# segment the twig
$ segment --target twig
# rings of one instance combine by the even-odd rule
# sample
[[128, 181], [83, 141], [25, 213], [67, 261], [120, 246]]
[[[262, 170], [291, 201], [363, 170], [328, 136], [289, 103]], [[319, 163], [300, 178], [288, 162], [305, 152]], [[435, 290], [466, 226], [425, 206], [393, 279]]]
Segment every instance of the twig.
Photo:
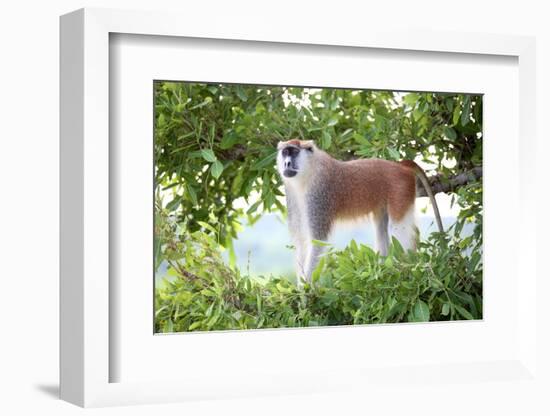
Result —
[[[446, 178], [441, 175], [435, 175], [428, 178], [431, 185], [433, 194], [442, 193], [440, 192], [446, 193], [453, 192], [460, 187], [479, 180], [482, 176], [482, 167], [474, 167], [473, 169], [460, 173], [450, 178]], [[418, 187], [417, 192], [417, 197], [423, 197], [428, 196], [424, 188], [422, 187]]]

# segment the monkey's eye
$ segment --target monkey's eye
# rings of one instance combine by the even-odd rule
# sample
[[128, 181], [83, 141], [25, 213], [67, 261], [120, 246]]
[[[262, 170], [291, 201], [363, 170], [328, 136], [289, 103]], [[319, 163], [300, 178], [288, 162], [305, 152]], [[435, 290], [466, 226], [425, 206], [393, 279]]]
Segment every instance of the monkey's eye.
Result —
[[300, 149], [296, 147], [290, 146], [285, 148], [282, 151], [282, 156], [287, 157], [287, 156], [296, 157], [300, 151]]

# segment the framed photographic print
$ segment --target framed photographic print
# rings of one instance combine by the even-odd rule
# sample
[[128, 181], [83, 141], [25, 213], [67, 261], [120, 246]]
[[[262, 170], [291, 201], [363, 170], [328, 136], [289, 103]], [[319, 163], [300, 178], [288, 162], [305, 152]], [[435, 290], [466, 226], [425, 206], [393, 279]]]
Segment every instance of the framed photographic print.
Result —
[[[276, 27], [253, 28], [245, 35], [236, 35], [224, 24], [208, 30], [169, 14], [86, 9], [61, 17], [61, 397], [82, 407], [282, 394], [368, 390], [384, 396], [388, 385], [404, 394], [414, 384], [457, 382], [496, 396], [499, 383], [536, 385], [536, 322], [527, 318], [536, 314], [534, 252], [528, 247], [536, 228], [528, 210], [529, 183], [527, 174], [536, 145], [531, 119], [534, 115], [534, 41], [528, 38], [474, 34], [437, 34], [366, 31], [360, 34], [344, 31], [327, 39], [322, 32], [278, 31]], [[520, 226], [506, 231], [518, 244], [515, 251], [499, 235], [504, 220], [519, 217]]]

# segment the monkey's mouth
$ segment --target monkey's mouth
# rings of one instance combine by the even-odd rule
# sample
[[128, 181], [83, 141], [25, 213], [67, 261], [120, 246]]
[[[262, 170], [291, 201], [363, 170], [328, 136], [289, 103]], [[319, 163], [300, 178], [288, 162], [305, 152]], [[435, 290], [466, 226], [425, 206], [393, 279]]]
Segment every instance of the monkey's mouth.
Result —
[[286, 169], [283, 171], [283, 175], [286, 177], [293, 177], [297, 175], [298, 171], [293, 169]]

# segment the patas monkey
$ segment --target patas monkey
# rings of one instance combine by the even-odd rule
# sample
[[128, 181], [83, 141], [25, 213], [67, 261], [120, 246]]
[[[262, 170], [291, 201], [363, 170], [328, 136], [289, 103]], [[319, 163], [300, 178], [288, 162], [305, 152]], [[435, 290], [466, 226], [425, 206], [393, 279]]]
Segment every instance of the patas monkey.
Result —
[[432, 203], [439, 231], [443, 231], [440, 214], [428, 180], [423, 170], [413, 161], [396, 162], [379, 159], [362, 159], [343, 162], [333, 158], [325, 152], [317, 148], [312, 141], [291, 140], [278, 143], [277, 167], [285, 186], [289, 228], [296, 250], [296, 268], [298, 277], [309, 281], [323, 251], [323, 247], [317, 244], [312, 244], [312, 240], [327, 240], [335, 222], [371, 217], [375, 228], [375, 247], [381, 255], [387, 255], [390, 240], [389, 232], [398, 240], [405, 250], [415, 250], [417, 232], [415, 221], [416, 177], [420, 179]]

